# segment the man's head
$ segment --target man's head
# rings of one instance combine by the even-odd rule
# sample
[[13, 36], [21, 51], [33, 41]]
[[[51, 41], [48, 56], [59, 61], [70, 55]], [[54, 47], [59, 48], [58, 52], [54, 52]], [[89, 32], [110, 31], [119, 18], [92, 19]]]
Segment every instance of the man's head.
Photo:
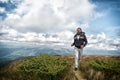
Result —
[[79, 26], [77, 29], [77, 30], [78, 35], [81, 31], [82, 33], [82, 30]]

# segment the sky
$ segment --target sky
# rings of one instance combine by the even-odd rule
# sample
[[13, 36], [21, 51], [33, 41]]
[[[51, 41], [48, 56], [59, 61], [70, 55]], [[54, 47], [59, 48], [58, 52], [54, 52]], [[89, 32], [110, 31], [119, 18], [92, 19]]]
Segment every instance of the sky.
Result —
[[5, 40], [14, 41], [25, 42], [23, 41], [30, 42], [43, 42], [47, 41], [56, 42], [72, 42], [77, 27], [81, 27], [85, 33], [88, 38], [88, 42], [90, 43], [94, 43], [102, 41], [110, 42], [110, 40], [112, 40], [112, 44], [120, 44], [120, 1], [118, 0], [0, 0], [0, 40]]

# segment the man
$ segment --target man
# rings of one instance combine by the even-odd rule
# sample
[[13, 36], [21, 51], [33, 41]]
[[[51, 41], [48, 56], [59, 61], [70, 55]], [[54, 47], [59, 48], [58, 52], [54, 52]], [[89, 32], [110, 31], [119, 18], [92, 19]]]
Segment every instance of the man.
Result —
[[83, 33], [81, 28], [77, 28], [77, 32], [74, 37], [74, 41], [71, 45], [71, 46], [75, 46], [75, 72], [78, 68], [78, 60], [82, 59], [81, 58], [82, 52], [83, 54], [83, 49], [86, 45], [87, 43], [87, 39], [84, 31]]

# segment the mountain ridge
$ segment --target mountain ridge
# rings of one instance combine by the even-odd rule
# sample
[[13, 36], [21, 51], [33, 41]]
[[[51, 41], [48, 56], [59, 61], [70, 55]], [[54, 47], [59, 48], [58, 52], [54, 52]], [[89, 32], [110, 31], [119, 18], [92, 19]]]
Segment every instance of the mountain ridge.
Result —
[[[103, 60], [102, 65], [102, 66], [107, 65], [112, 67], [116, 67], [116, 69], [120, 69], [118, 68], [120, 65], [120, 56], [108, 56], [92, 55], [83, 55], [82, 59], [79, 62], [79, 67], [78, 71], [74, 71], [74, 56], [72, 55], [67, 56], [59, 55], [53, 55], [55, 56], [48, 54], [41, 54], [43, 55], [33, 56], [17, 60], [13, 62], [6, 67], [4, 69], [0, 71], [0, 76], [1, 80], [15, 80], [16, 78], [20, 79], [24, 79], [24, 76], [26, 76], [25, 79], [26, 80], [33, 80], [34, 77], [37, 80], [55, 80], [92, 80], [90, 79], [95, 80], [104, 80], [106, 79], [105, 74], [109, 74], [105, 71], [102, 71], [102, 68], [99, 69], [97, 65], [90, 65], [90, 63], [95, 64], [93, 63], [98, 64], [97, 62], [101, 62], [99, 61]], [[54, 72], [55, 72], [52, 68], [54, 69], [54, 67], [52, 66], [49, 74], [46, 74], [47, 72], [44, 73], [44, 68], [46, 72], [46, 70], [47, 66], [46, 68], [42, 67], [43, 73], [41, 73], [38, 76], [38, 74], [34, 75], [36, 72], [34, 72], [37, 70], [39, 72], [35, 66], [38, 65], [40, 66], [41, 63], [43, 63], [42, 66], [44, 65], [50, 66], [52, 65], [57, 66], [62, 70], [64, 68], [61, 68], [58, 63], [60, 59], [60, 64], [63, 63], [63, 66], [69, 65], [67, 66], [69, 67], [63, 70], [63, 72], [58, 76], [57, 74], [60, 72], [56, 73], [54, 74]], [[116, 70], [114, 71], [108, 67], [105, 67], [105, 70], [111, 71], [111, 74], [108, 75], [107, 80], [117, 80], [118, 77], [120, 77], [118, 74], [120, 74], [119, 71]], [[18, 68], [19, 65], [20, 67], [20, 63], [22, 65], [24, 64], [24, 67], [22, 66], [18, 69], [21, 69], [19, 73], [19, 71], [14, 73], [13, 74], [12, 69], [13, 71]], [[29, 75], [29, 70], [35, 70], [35, 71], [31, 72], [32, 76]], [[111, 60], [113, 64], [114, 62], [115, 64], [114, 66], [109, 62], [107, 61]], [[23, 68], [27, 69], [26, 71], [22, 71], [24, 72], [21, 74], [21, 70], [25, 69]], [[39, 78], [36, 78], [40, 76], [42, 76], [41, 75], [42, 74], [47, 76], [43, 76]], [[42, 61], [42, 62], [38, 64], [39, 60], [43, 60]], [[114, 76], [110, 77], [112, 79], [109, 79], [109, 75], [110, 76], [112, 75]], [[53, 64], [56, 60], [58, 61], [57, 63]], [[32, 61], [32, 63], [28, 64], [30, 62], [28, 61]], [[46, 63], [49, 62], [49, 65], [44, 63]], [[116, 61], [117, 63], [119, 65], [116, 65]], [[103, 64], [103, 63], [107, 63], [108, 64]], [[53, 74], [55, 75], [51, 76], [53, 77], [50, 76]], [[25, 68], [26, 65], [28, 67]], [[52, 70], [53, 73], [52, 74], [51, 71]], [[119, 72], [117, 74], [116, 73], [116, 72]], [[94, 63], [91, 62], [95, 61], [94, 62]], [[31, 67], [30, 67], [31, 65], [33, 66]], [[37, 63], [35, 62], [38, 61]], [[28, 70], [28, 74], [27, 71], [27, 70]], [[37, 58], [38, 60], [36, 60]], [[33, 65], [31, 64], [35, 64]], [[98, 69], [96, 69], [97, 67]], [[40, 69], [40, 73], [41, 71]], [[22, 75], [23, 73], [24, 75]], [[27, 65], [30, 65], [28, 66]], [[13, 76], [15, 77], [12, 77]], [[27, 77], [28, 76], [30, 77]], [[7, 78], [9, 79], [6, 79]]]

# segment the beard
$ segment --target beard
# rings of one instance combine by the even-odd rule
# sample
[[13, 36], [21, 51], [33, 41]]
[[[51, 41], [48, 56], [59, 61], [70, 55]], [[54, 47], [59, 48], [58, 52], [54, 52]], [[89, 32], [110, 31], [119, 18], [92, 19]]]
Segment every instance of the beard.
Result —
[[77, 32], [78, 36], [79, 35], [83, 32]]

